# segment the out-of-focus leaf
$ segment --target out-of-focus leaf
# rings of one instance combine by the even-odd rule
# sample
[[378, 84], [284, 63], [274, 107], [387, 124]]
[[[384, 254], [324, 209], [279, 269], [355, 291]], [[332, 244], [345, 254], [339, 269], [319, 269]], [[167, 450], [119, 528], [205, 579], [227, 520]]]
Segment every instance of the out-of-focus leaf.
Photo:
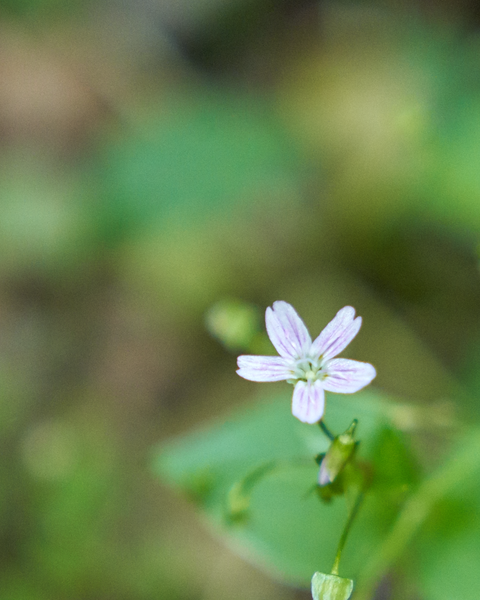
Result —
[[45, 582], [37, 580], [29, 574], [11, 569], [7, 574], [3, 573], [0, 583], [0, 595], [7, 600], [48, 600], [53, 597], [45, 587]]
[[[441, 499], [436, 502], [422, 530], [417, 542], [417, 546], [411, 554], [413, 564], [412, 569], [418, 574], [423, 598], [427, 600], [477, 600], [480, 587], [480, 573], [478, 567], [480, 563], [480, 463], [478, 456], [471, 456], [472, 461], [477, 460], [477, 467], [475, 472], [452, 488]], [[458, 472], [462, 472], [463, 465], [458, 463]]]
[[[326, 504], [313, 492], [318, 475], [318, 468], [313, 457], [328, 448], [328, 442], [319, 429], [299, 422], [289, 412], [290, 397], [285, 394], [233, 416], [223, 423], [201, 432], [188, 435], [160, 449], [154, 464], [155, 471], [192, 498], [205, 512], [216, 530], [225, 535], [230, 544], [243, 554], [255, 559], [256, 563], [292, 582], [307, 585], [316, 569], [329, 572], [348, 510], [342, 498]], [[327, 404], [327, 423], [333, 431], [344, 431], [354, 415], [359, 421], [358, 438], [362, 440], [358, 456], [372, 461], [373, 469], [382, 456], [371, 455], [379, 449], [382, 432], [387, 423], [382, 398], [370, 389], [358, 394], [354, 399], [343, 396], [330, 397]], [[386, 507], [380, 494], [370, 493], [367, 497], [344, 554], [343, 567], [346, 576], [356, 576], [365, 556], [370, 554], [398, 508], [394, 503]], [[228, 495], [233, 486], [255, 468], [274, 460], [277, 466], [264, 473], [250, 492], [248, 515], [234, 525], [227, 517]], [[399, 480], [393, 476], [395, 486], [409, 485], [402, 472], [396, 471]]]
[[190, 101], [174, 101], [162, 108], [161, 114], [136, 127], [129, 135], [108, 145], [105, 149], [100, 176], [104, 189], [105, 226], [114, 239], [122, 232], [140, 225], [154, 224], [163, 231], [174, 223], [184, 226], [212, 221], [216, 223], [238, 205], [256, 203], [285, 197], [298, 182], [299, 159], [289, 138], [269, 111], [268, 105], [249, 97], [233, 96], [225, 92], [203, 96], [193, 89]]
[[6, 161], [0, 172], [0, 210], [2, 217], [0, 221], [0, 273], [16, 274], [28, 271], [44, 273], [71, 273], [91, 252], [91, 219], [86, 206], [78, 194], [78, 181], [72, 175], [60, 177], [50, 171], [39, 161], [26, 160], [22, 162], [14, 159]]
[[462, 69], [463, 63], [467, 62], [470, 66], [470, 70], [458, 79], [453, 98], [451, 84], [443, 93], [442, 100], [449, 110], [437, 115], [437, 120], [441, 120], [442, 126], [437, 128], [432, 141], [429, 176], [424, 179], [424, 194], [426, 201], [422, 211], [428, 210], [439, 221], [451, 227], [477, 231], [480, 226], [480, 206], [478, 202], [480, 191], [480, 174], [475, 158], [480, 151], [480, 85], [472, 86], [472, 81], [478, 82], [478, 73], [480, 66], [472, 63], [465, 51], [457, 53], [457, 61], [451, 65], [451, 74]]
[[[27, 17], [52, 16], [65, 10], [65, 4], [59, 0], [2, 0], [1, 6], [4, 11], [12, 14], [18, 17]], [[76, 9], [83, 4], [82, 0], [76, 0], [69, 4], [69, 10]]]
[[[392, 428], [384, 428], [376, 440], [376, 446], [373, 451], [374, 455], [380, 458], [376, 460], [375, 481], [375, 485], [383, 489], [389, 493], [398, 493], [402, 494], [402, 488], [405, 484], [412, 485], [418, 482], [418, 466], [414, 460], [412, 455], [405, 445], [403, 438], [398, 431]], [[400, 483], [400, 490], [395, 488]]]
[[326, 173], [332, 173], [330, 191], [333, 196], [332, 209], [337, 221], [358, 232], [375, 228], [380, 232], [391, 224], [396, 228], [400, 219], [420, 217], [438, 223], [454, 231], [477, 230], [480, 226], [480, 172], [476, 159], [480, 150], [480, 100], [478, 39], [467, 38], [418, 22], [413, 27], [409, 19], [402, 20], [397, 12], [372, 10], [364, 5], [331, 3], [323, 9], [324, 36], [321, 44], [300, 56], [300, 62], [292, 63], [282, 99], [289, 120], [314, 154], [321, 158]]

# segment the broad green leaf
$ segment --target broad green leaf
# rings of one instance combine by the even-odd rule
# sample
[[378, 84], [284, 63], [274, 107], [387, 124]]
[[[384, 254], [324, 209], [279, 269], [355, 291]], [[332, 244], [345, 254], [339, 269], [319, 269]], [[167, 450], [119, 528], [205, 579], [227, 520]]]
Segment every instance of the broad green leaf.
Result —
[[[329, 572], [347, 515], [347, 507], [343, 498], [337, 498], [328, 503], [321, 501], [315, 490], [319, 470], [313, 456], [327, 449], [328, 443], [318, 427], [304, 424], [293, 418], [290, 412], [290, 395], [286, 393], [243, 410], [211, 428], [185, 436], [159, 449], [154, 464], [155, 471], [194, 500], [207, 516], [215, 531], [225, 536], [227, 543], [259, 565], [291, 582], [307, 586], [315, 570]], [[327, 424], [335, 432], [345, 431], [355, 416], [359, 420], [358, 437], [361, 441], [358, 456], [360, 460], [381, 461], [384, 447], [384, 431], [388, 424], [384, 403], [377, 393], [369, 389], [352, 397], [331, 395], [327, 402]], [[367, 495], [344, 553], [341, 576], [356, 577], [366, 556], [371, 552], [396, 513], [399, 499], [392, 496], [387, 504], [383, 501], [384, 487]], [[396, 469], [389, 487], [407, 489], [412, 482], [403, 471]], [[230, 519], [228, 502], [233, 497], [241, 508], [242, 518]], [[403, 445], [399, 437], [397, 452], [403, 457]], [[391, 444], [390, 454], [394, 453], [395, 444]]]

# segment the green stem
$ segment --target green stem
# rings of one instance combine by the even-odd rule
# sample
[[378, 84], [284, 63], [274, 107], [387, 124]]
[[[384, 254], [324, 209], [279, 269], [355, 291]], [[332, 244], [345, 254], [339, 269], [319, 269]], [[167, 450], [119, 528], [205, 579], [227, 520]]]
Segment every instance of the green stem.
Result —
[[364, 492], [360, 492], [358, 495], [354, 505], [349, 515], [340, 539], [339, 542], [335, 559], [332, 567], [331, 574], [338, 576], [339, 572], [339, 565], [341, 557], [347, 538], [360, 507], [364, 497]]
[[318, 424], [323, 433], [331, 440], [329, 441], [333, 441], [335, 438], [334, 434], [330, 431], [322, 419]]

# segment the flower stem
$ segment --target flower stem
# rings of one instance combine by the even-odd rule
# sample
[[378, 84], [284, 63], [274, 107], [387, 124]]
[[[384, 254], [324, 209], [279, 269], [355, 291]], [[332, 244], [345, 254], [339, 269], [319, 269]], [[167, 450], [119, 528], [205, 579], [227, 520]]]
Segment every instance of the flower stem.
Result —
[[346, 542], [347, 538], [360, 507], [364, 497], [364, 492], [360, 492], [358, 495], [354, 505], [351, 510], [346, 523], [339, 542], [337, 551], [335, 559], [332, 567], [331, 574], [338, 576], [339, 572], [339, 565], [342, 552]]
[[323, 433], [324, 433], [332, 442], [335, 438], [334, 434], [330, 431], [326, 425], [323, 420], [320, 420], [318, 424]]

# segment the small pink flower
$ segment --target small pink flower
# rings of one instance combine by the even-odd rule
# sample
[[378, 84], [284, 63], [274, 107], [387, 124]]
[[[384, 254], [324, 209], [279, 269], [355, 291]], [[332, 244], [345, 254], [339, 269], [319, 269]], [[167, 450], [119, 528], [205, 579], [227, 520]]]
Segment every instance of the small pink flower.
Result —
[[359, 331], [362, 321], [361, 317], [355, 318], [355, 309], [349, 306], [343, 307], [313, 342], [305, 325], [292, 306], [284, 301], [278, 301], [266, 309], [266, 326], [269, 337], [280, 356], [239, 356], [237, 373], [245, 379], [262, 382], [286, 380], [295, 385], [292, 400], [292, 412], [300, 421], [313, 424], [319, 421], [324, 413], [325, 397], [324, 390], [339, 393], [354, 393], [369, 384], [376, 375], [375, 369], [371, 364], [335, 357], [349, 344]]

